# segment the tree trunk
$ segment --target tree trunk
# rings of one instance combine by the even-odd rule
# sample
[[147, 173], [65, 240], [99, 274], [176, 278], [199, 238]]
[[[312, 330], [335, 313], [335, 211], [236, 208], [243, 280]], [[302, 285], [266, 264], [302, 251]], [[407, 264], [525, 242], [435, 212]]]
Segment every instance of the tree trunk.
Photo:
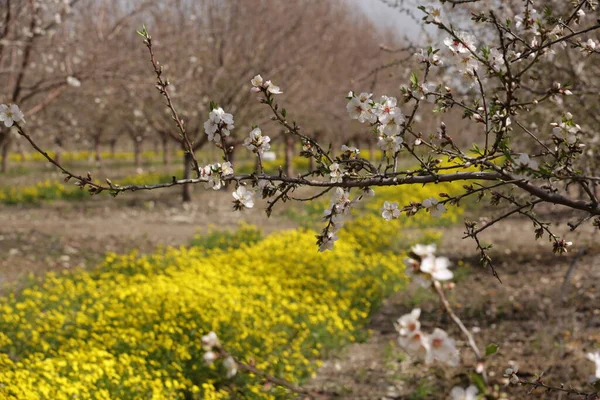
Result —
[[2, 153], [2, 157], [1, 172], [5, 174], [8, 170], [8, 159], [11, 141], [11, 140], [10, 136], [8, 132], [5, 132], [1, 141], [0, 142]]
[[101, 148], [99, 139], [95, 139], [94, 142], [94, 146], [95, 160], [98, 167], [102, 167]]
[[134, 139], [134, 154], [135, 164], [136, 168], [141, 168], [142, 164], [142, 142], [139, 141]]
[[116, 147], [117, 141], [116, 139], [112, 139], [109, 144], [110, 146], [110, 148], [111, 158], [114, 159], [116, 155]]
[[[191, 179], [192, 162], [192, 158], [190, 154], [184, 151], [184, 168], [183, 179]], [[191, 184], [183, 184], [182, 187], [182, 202], [190, 202], [192, 199], [191, 191], [192, 187]]]
[[168, 138], [164, 135], [161, 140], [162, 142], [162, 154], [163, 164], [167, 166], [170, 162], [169, 152], [168, 145]]
[[285, 172], [288, 177], [291, 177], [293, 174], [293, 168], [294, 146], [294, 141], [292, 135], [287, 135], [285, 138]]

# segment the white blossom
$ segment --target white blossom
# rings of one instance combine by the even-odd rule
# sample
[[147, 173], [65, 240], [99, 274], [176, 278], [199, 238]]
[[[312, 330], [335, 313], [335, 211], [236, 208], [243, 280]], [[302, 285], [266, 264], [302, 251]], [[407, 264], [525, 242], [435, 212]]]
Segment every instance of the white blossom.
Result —
[[517, 159], [515, 161], [517, 165], [523, 168], [529, 168], [535, 170], [538, 168], [538, 162], [530, 158], [528, 154], [522, 153], [521, 153]]
[[279, 87], [275, 85], [269, 80], [264, 83], [264, 85], [269, 93], [274, 94], [281, 94], [283, 93]]
[[237, 374], [237, 364], [233, 357], [229, 356], [223, 360], [223, 365], [225, 368], [227, 372], [226, 373], [227, 378], [231, 378]]
[[436, 257], [432, 255], [425, 257], [421, 260], [420, 269], [421, 272], [431, 275], [432, 279], [438, 281], [442, 281], [449, 280], [453, 278], [453, 273], [449, 270], [450, 262], [448, 258], [444, 257]]
[[595, 374], [595, 378], [596, 380], [600, 380], [600, 351], [596, 351], [595, 353], [591, 353], [591, 352], [586, 354], [586, 358], [591, 361], [595, 363], [595, 367], [596, 369]]
[[417, 244], [411, 247], [411, 252], [420, 257], [423, 258], [431, 256], [434, 256], [437, 249], [437, 248], [436, 244], [430, 244], [426, 245], [422, 244]]
[[76, 78], [72, 76], [70, 76], [66, 78], [66, 81], [69, 86], [75, 87], [77, 88], [81, 86], [81, 82]]
[[421, 312], [420, 308], [414, 308], [411, 312], [400, 317], [394, 325], [396, 329], [401, 336], [407, 336], [416, 331], [419, 331], [421, 325], [419, 319]]
[[329, 167], [330, 175], [332, 184], [333, 183], [341, 183], [343, 180], [343, 172], [342, 172], [338, 163], [332, 163]]
[[398, 341], [399, 345], [409, 354], [420, 359], [425, 360], [427, 359], [427, 355], [429, 352], [429, 340], [426, 334], [419, 330], [415, 330], [406, 336], [399, 336]]
[[594, 40], [590, 38], [591, 39], [588, 39], [583, 48], [586, 51], [591, 52], [589, 53], [594, 52], [594, 51], [598, 45], [598, 43]]
[[372, 94], [363, 92], [358, 97], [354, 97], [354, 93], [351, 92], [353, 96], [347, 104], [346, 108], [348, 112], [351, 119], [355, 119], [362, 123], [366, 122], [373, 123], [377, 121], [377, 115], [373, 111], [374, 102], [371, 100]]
[[352, 155], [356, 156], [360, 154], [360, 150], [357, 148], [353, 146], [348, 146], [344, 144], [341, 147], [341, 151], [346, 153], [350, 153]]
[[244, 207], [248, 208], [252, 208], [254, 205], [253, 193], [244, 186], [240, 185], [232, 195], [237, 203]]
[[215, 190], [219, 190], [223, 186], [224, 182], [222, 178], [223, 176], [232, 175], [233, 173], [233, 169], [230, 162], [227, 162], [223, 164], [218, 163], [214, 164], [210, 164], [200, 169], [200, 176], [207, 179], [207, 186]]
[[210, 331], [207, 335], [203, 335], [201, 339], [204, 350], [208, 350], [207, 351], [211, 350], [216, 347], [220, 347], [220, 343], [218, 337], [214, 331]]
[[424, 49], [420, 49], [419, 52], [414, 54], [414, 55], [419, 61], [419, 63], [428, 63], [431, 65], [435, 66], [439, 66], [443, 65], [443, 61], [436, 52], [433, 51], [429, 52], [430, 51]]
[[244, 140], [244, 147], [251, 151], [255, 153], [262, 154], [270, 149], [270, 137], [266, 136], [262, 136], [262, 131], [259, 127], [253, 129], [250, 133], [249, 137]]
[[221, 135], [225, 136], [229, 136], [231, 131], [234, 127], [233, 115], [225, 112], [220, 106], [219, 108], [213, 109], [209, 114], [209, 118], [204, 124], [204, 129], [210, 141], [221, 142]]
[[447, 400], [477, 400], [477, 396], [478, 390], [476, 386], [472, 385], [465, 389], [461, 387], [457, 386], [453, 387]]
[[401, 110], [397, 106], [397, 99], [393, 97], [382, 96], [380, 102], [375, 105], [373, 112], [377, 115], [380, 122], [385, 125], [392, 121], [396, 124], [399, 125], [404, 122], [405, 118]]
[[208, 365], [211, 365], [218, 357], [218, 356], [215, 352], [211, 351], [208, 351], [204, 353], [203, 358], [204, 362]]
[[398, 135], [390, 135], [382, 134], [379, 138], [377, 145], [381, 150], [385, 152], [387, 157], [391, 157], [402, 148], [403, 138]]
[[441, 11], [439, 8], [435, 8], [430, 6], [426, 8], [427, 15], [426, 22], [430, 22], [439, 23], [441, 22]]
[[394, 219], [399, 217], [401, 213], [398, 207], [398, 203], [397, 202], [393, 202], [391, 203], [387, 201], [385, 201], [383, 207], [382, 213], [382, 217], [387, 221]]
[[464, 32], [457, 32], [456, 35], [457, 39], [449, 37], [444, 40], [444, 44], [450, 49], [452, 53], [457, 54], [464, 54], [474, 52], [476, 51], [475, 40], [474, 36], [468, 33]]
[[16, 122], [25, 122], [24, 115], [16, 104], [11, 104], [7, 105], [3, 104], [0, 104], [0, 121], [2, 121], [6, 127], [10, 127]]
[[457, 366], [460, 360], [458, 349], [457, 350], [455, 340], [448, 336], [448, 334], [443, 330], [439, 328], [435, 328], [432, 334], [429, 335], [428, 340], [428, 351], [425, 360], [427, 364], [430, 364], [437, 361], [452, 366]]
[[327, 232], [325, 236], [323, 237], [322, 242], [319, 248], [319, 252], [323, 252], [327, 250], [332, 250], [335, 243], [339, 238], [340, 237], [336, 236], [333, 232]]
[[234, 171], [231, 162], [226, 162], [221, 165], [220, 164], [221, 174], [224, 176], [233, 175], [234, 173]]
[[429, 212], [431, 216], [439, 219], [446, 210], [446, 206], [445, 208], [444, 204], [438, 202], [438, 200], [432, 197], [433, 198], [428, 198], [422, 201], [422, 206]]
[[495, 48], [491, 48], [490, 50], [489, 57], [489, 61], [494, 71], [498, 72], [502, 70], [505, 65], [504, 60], [503, 53], [499, 51], [499, 50]]
[[253, 86], [254, 87], [262, 87], [262, 86], [264, 82], [262, 76], [259, 74], [252, 78], [251, 83]]

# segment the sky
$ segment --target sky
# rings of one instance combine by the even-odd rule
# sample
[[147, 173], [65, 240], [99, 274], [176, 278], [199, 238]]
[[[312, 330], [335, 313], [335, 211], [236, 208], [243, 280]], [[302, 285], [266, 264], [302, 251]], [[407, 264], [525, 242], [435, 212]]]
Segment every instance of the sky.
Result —
[[[419, 25], [415, 23], [415, 21], [406, 15], [401, 13], [396, 9], [390, 7], [380, 0], [354, 0], [355, 3], [371, 18], [379, 24], [381, 24], [387, 27], [392, 27], [398, 31], [402, 35], [406, 34], [409, 38], [416, 38], [420, 31]], [[416, 14], [419, 15], [420, 11], [415, 8]]]

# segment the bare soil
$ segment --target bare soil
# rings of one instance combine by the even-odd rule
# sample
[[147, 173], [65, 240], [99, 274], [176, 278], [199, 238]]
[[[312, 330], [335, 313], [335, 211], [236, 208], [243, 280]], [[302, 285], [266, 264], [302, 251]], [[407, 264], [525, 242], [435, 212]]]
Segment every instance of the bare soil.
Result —
[[[499, 352], [487, 358], [486, 367], [490, 382], [496, 387], [495, 395], [513, 399], [552, 399], [583, 398], [562, 393], [508, 386], [502, 372], [509, 366], [518, 365], [520, 378], [531, 380], [540, 375], [545, 383], [556, 386], [572, 386], [588, 392], [594, 392], [588, 380], [594, 373], [594, 364], [585, 358], [586, 352], [600, 349], [600, 253], [599, 236], [588, 231], [577, 235], [580, 242], [567, 254], [560, 256], [553, 255], [551, 243], [534, 240], [529, 221], [514, 219], [490, 233], [496, 248], [494, 258], [502, 283], [480, 267], [474, 243], [461, 239], [463, 230], [459, 227], [447, 228], [439, 254], [448, 256], [454, 261], [456, 286], [447, 295], [457, 314], [474, 335], [480, 349], [484, 352], [486, 345], [494, 343], [500, 346]], [[459, 330], [442, 310], [438, 297], [430, 290], [411, 286], [408, 290], [396, 294], [386, 300], [369, 325], [371, 334], [367, 342], [354, 344], [331, 356], [320, 370], [310, 387], [326, 394], [326, 398], [363, 399], [445, 399], [453, 386], [467, 387], [471, 382], [466, 372], [475, 368], [475, 358]], [[411, 311], [415, 307], [421, 308], [422, 329], [427, 332], [439, 326], [457, 340], [464, 368], [427, 367], [406, 355], [397, 345], [397, 334], [392, 324], [398, 317]], [[573, 264], [572, 273], [567, 282], [564, 277]], [[564, 227], [556, 231], [567, 232]]]

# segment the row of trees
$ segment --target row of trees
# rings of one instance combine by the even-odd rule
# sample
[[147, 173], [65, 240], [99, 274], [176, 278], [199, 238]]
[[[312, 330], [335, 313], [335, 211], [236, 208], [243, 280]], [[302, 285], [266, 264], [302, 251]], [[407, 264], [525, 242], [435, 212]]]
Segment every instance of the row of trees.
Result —
[[[317, 137], [331, 141], [337, 146], [362, 136], [363, 128], [345, 119], [343, 103], [346, 89], [355, 79], [369, 78], [365, 85], [385, 85], [385, 79], [373, 79], [377, 74], [364, 74], [386, 63], [390, 56], [380, 50], [380, 43], [394, 47], [398, 37], [379, 29], [363, 15], [356, 14], [345, 0], [334, 0], [315, 3], [309, 0], [282, 2], [275, 0], [170, 0], [166, 1], [138, 0], [123, 2], [89, 0], [53, 1], [25, 0], [4, 0], [0, 5], [0, 77], [9, 84], [0, 86], [0, 100], [4, 103], [17, 103], [28, 117], [28, 129], [36, 139], [60, 153], [64, 147], [87, 148], [95, 152], [98, 163], [103, 145], [126, 146], [135, 151], [137, 163], [141, 162], [141, 149], [149, 143], [161, 147], [167, 163], [170, 151], [182, 149], [184, 144], [178, 134], [169, 111], [152, 86], [155, 78], [147, 69], [147, 56], [140, 47], [134, 28], [143, 22], [152, 28], [156, 36], [155, 51], [167, 78], [173, 77], [169, 90], [195, 150], [201, 149], [208, 141], [203, 129], [211, 99], [235, 115], [237, 126], [262, 125], [271, 118], [254, 100], [249, 88], [249, 80], [255, 71], [261, 71], [274, 79], [291, 83], [285, 94], [286, 100], [296, 111], [299, 121]], [[14, 143], [21, 144], [4, 128], [0, 133], [3, 173], [8, 169], [8, 154]], [[280, 129], [273, 125], [272, 139], [290, 152], [296, 141], [283, 141]], [[226, 145], [239, 147], [247, 133], [244, 129], [234, 129]], [[190, 158], [188, 154], [184, 160], [184, 178], [189, 177]], [[183, 188], [183, 200], [190, 200], [190, 186]], [[315, 110], [316, 98], [330, 98]]]

